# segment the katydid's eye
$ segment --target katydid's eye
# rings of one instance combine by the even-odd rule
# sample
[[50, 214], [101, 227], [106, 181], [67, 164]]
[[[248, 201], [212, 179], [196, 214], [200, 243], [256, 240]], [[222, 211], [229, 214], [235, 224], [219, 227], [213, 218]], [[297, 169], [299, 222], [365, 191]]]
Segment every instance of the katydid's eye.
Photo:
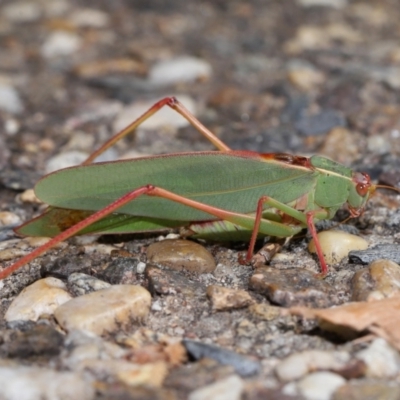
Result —
[[358, 194], [363, 197], [367, 195], [369, 187], [369, 185], [359, 183], [358, 185], [357, 183], [356, 189]]
[[363, 197], [367, 195], [369, 192], [371, 185], [369, 174], [357, 172], [353, 174], [353, 181], [356, 185], [356, 190], [359, 195]]

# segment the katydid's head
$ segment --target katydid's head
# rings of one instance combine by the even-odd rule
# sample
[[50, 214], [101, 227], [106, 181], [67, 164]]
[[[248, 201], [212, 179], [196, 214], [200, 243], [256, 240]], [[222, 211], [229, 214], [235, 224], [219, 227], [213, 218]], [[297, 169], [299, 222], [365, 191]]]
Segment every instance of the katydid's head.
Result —
[[368, 173], [354, 172], [352, 176], [352, 182], [348, 199], [348, 207], [350, 212], [353, 217], [359, 216], [363, 211], [367, 201], [374, 192], [376, 188], [376, 186], [372, 184]]

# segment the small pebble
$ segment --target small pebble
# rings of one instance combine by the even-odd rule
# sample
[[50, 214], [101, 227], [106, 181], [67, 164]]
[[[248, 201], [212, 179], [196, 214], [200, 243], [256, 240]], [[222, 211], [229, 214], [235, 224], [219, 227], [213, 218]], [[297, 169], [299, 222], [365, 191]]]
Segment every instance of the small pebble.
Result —
[[376, 260], [369, 265], [369, 267], [356, 272], [352, 280], [352, 301], [362, 301], [376, 299], [381, 299], [387, 297], [391, 297], [400, 292], [400, 266], [394, 262], [389, 260]]
[[265, 295], [271, 302], [285, 307], [289, 307], [297, 305], [302, 305], [315, 308], [322, 308], [331, 306], [338, 303], [339, 299], [336, 292], [333, 287], [323, 280], [316, 278], [312, 272], [298, 268], [293, 269], [281, 270], [271, 267], [262, 267], [257, 269], [250, 279], [250, 288], [261, 294]]
[[[167, 106], [165, 106], [158, 111], [144, 122], [140, 126], [138, 129], [147, 130], [152, 130], [164, 127], [182, 128], [183, 127], [189, 126], [189, 122], [179, 114]], [[151, 107], [160, 99], [158, 98], [153, 100], [135, 102], [125, 107], [118, 115], [113, 124], [113, 131], [118, 132], [126, 127], [139, 117]], [[196, 102], [191, 97], [184, 95], [180, 95], [179, 100], [192, 114], [196, 115]]]
[[85, 152], [73, 150], [59, 154], [51, 158], [47, 161], [46, 168], [46, 173], [50, 173], [58, 170], [73, 166], [79, 165], [88, 158], [89, 154]]
[[238, 375], [232, 375], [228, 377], [216, 381], [211, 384], [207, 385], [195, 390], [188, 395], [188, 400], [238, 400], [242, 399], [242, 394], [244, 390], [245, 386], [243, 381]]
[[[343, 231], [335, 230], [330, 230], [328, 231], [324, 231], [317, 234], [321, 245], [325, 260], [329, 264], [336, 264], [348, 256], [349, 252], [353, 250], [365, 250], [368, 246], [368, 242], [358, 236], [347, 233]], [[315, 254], [316, 250], [314, 240], [311, 240], [308, 247], [310, 252]]]
[[197, 243], [186, 240], [165, 240], [163, 241], [154, 243], [149, 246], [147, 250], [147, 261], [154, 264], [166, 266], [175, 270], [185, 270], [201, 274], [213, 272], [216, 266], [215, 260], [212, 256], [204, 247]]
[[83, 273], [74, 273], [68, 276], [68, 287], [72, 293], [76, 296], [80, 296], [96, 291], [100, 290], [105, 289], [111, 286], [110, 284], [94, 277]]
[[7, 118], [4, 122], [4, 129], [6, 134], [10, 136], [13, 136], [19, 132], [21, 125], [19, 121], [17, 119], [13, 118]]
[[160, 361], [137, 364], [120, 359], [116, 360], [108, 359], [96, 359], [86, 358], [79, 363], [78, 368], [79, 370], [84, 371], [95, 379], [100, 381], [109, 380], [117, 380], [124, 383], [129, 386], [134, 387], [142, 385], [156, 387], [160, 387], [162, 384], [168, 372], [168, 366], [166, 362]]
[[46, 314], [52, 315], [59, 306], [69, 301], [72, 297], [67, 291], [65, 284], [61, 280], [51, 277], [39, 280], [24, 289], [13, 301], [9, 307], [4, 317], [6, 321], [23, 320], [28, 320], [37, 321], [41, 315]]
[[345, 352], [332, 352], [317, 350], [310, 350], [293, 354], [281, 361], [276, 368], [276, 374], [281, 381], [287, 381], [296, 380], [304, 376], [310, 372], [318, 370], [335, 370], [342, 369], [350, 359], [349, 353]]
[[298, 88], [304, 91], [311, 91], [315, 89], [325, 81], [325, 78], [323, 73], [319, 71], [312, 65], [308, 63], [302, 61], [292, 62], [288, 66], [288, 78], [290, 82]]
[[174, 59], [159, 62], [150, 69], [148, 78], [149, 82], [157, 86], [164, 86], [173, 85], [182, 82], [192, 82], [198, 80], [208, 80], [212, 73], [212, 66], [206, 61], [198, 58], [186, 56], [182, 56]]
[[14, 227], [21, 224], [21, 220], [19, 216], [14, 213], [6, 211], [2, 211], [1, 213], [0, 211], [0, 227]]
[[2, 13], [5, 18], [10, 21], [18, 23], [26, 23], [33, 22], [37, 20], [41, 17], [42, 10], [41, 9], [40, 4], [34, 1], [16, 1], [6, 5], [2, 9]]
[[186, 347], [187, 352], [195, 359], [197, 360], [205, 358], [210, 358], [218, 362], [223, 365], [231, 365], [239, 375], [243, 377], [255, 375], [255, 374], [259, 373], [261, 366], [259, 362], [245, 356], [229, 350], [227, 350], [217, 346], [196, 341], [185, 339], [181, 343]]
[[8, 112], [12, 114], [21, 114], [24, 110], [24, 106], [19, 94], [17, 90], [13, 86], [7, 85], [3, 83], [0, 83], [0, 110]]
[[357, 353], [356, 357], [361, 360], [364, 361], [367, 367], [366, 373], [367, 377], [374, 378], [387, 378], [397, 376], [400, 371], [400, 356], [398, 351], [391, 346], [383, 338], [377, 338], [372, 342], [368, 348]]
[[46, 58], [51, 58], [59, 56], [69, 56], [76, 52], [80, 49], [82, 42], [81, 38], [77, 35], [73, 33], [64, 31], [55, 31], [49, 35], [45, 41], [42, 45], [41, 50], [41, 54]]
[[353, 400], [396, 400], [400, 398], [400, 387], [397, 382], [372, 382], [368, 381], [352, 380], [339, 388], [333, 395], [332, 400], [342, 400], [346, 399]]
[[301, 6], [306, 7], [317, 7], [315, 6], [324, 7], [329, 7], [339, 9], [346, 7], [348, 5], [348, 1], [346, 0], [297, 0], [297, 1]]
[[211, 302], [213, 311], [217, 311], [237, 309], [246, 307], [254, 303], [254, 301], [247, 291], [229, 288], [224, 287], [216, 285], [212, 285], [207, 287], [207, 295]]
[[310, 374], [298, 382], [296, 386], [299, 393], [303, 396], [305, 400], [330, 400], [334, 392], [347, 382], [345, 379], [339, 375], [331, 372], [316, 372], [311, 374]]
[[134, 284], [137, 280], [136, 276], [137, 270], [137, 266], [139, 262], [139, 259], [135, 257], [117, 257], [112, 260], [102, 273], [102, 278], [108, 282], [112, 284]]
[[54, 328], [44, 323], [33, 324], [33, 327], [29, 327], [27, 322], [25, 326], [21, 324], [21, 320], [17, 320], [14, 322], [8, 323], [8, 327], [12, 329], [11, 337], [7, 335], [1, 346], [1, 352], [10, 358], [18, 358], [26, 360], [29, 357], [39, 356], [43, 360], [47, 357], [49, 359], [59, 354], [63, 348], [64, 339], [64, 335]]
[[136, 267], [137, 274], [138, 273], [140, 274], [144, 273], [145, 269], [147, 264], [143, 262], [139, 262]]
[[75, 298], [56, 309], [54, 314], [56, 319], [63, 329], [70, 331], [74, 329], [86, 330], [100, 335], [106, 332], [110, 332], [116, 329], [126, 325], [132, 320], [143, 320], [149, 313], [151, 302], [151, 297], [149, 292], [142, 287], [131, 285], [116, 285], [109, 288], [101, 290]]
[[396, 243], [388, 243], [384, 244], [379, 244], [365, 250], [354, 250], [349, 253], [349, 258], [351, 262], [359, 264], [368, 264], [372, 262], [377, 260], [384, 259], [390, 260], [396, 263], [400, 264], [400, 258], [399, 245]]
[[314, 115], [309, 116], [307, 115], [303, 116], [296, 122], [295, 126], [301, 135], [306, 136], [314, 136], [322, 134], [325, 134], [335, 127], [345, 126], [346, 122], [343, 115], [339, 111], [331, 110], [324, 110], [319, 113]]
[[19, 199], [24, 203], [41, 204], [43, 203], [37, 198], [35, 194], [34, 189], [28, 189], [19, 195]]
[[105, 28], [109, 23], [109, 15], [106, 13], [97, 9], [84, 8], [82, 9], [78, 9], [72, 13], [69, 19], [72, 24], [78, 27]]
[[64, 342], [64, 356], [62, 359], [62, 365], [71, 370], [81, 370], [86, 360], [98, 360], [123, 359], [129, 355], [129, 350], [122, 347], [112, 342], [106, 340], [90, 332], [79, 330], [74, 330], [66, 335]]
[[94, 400], [95, 392], [94, 388], [89, 380], [84, 380], [82, 376], [74, 372], [61, 372], [48, 369], [34, 367], [20, 366], [0, 366], [0, 376], [1, 398], [5, 400], [53, 400], [57, 399], [62, 400], [67, 399]]

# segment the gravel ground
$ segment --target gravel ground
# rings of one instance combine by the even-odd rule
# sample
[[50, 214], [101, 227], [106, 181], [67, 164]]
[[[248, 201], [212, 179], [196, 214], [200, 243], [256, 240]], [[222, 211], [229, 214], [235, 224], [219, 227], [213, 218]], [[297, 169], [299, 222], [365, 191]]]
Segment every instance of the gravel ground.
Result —
[[[3, 1], [0, 7], [0, 261], [3, 267], [47, 241], [43, 238], [19, 238], [12, 229], [46, 209], [31, 191], [36, 181], [47, 173], [83, 162], [97, 147], [159, 100], [174, 95], [231, 149], [325, 156], [371, 176], [374, 183], [400, 186], [400, 31], [398, 25], [400, 10], [396, 1], [300, 0], [202, 1], [95, 1], [61, 0]], [[369, 201], [363, 214], [336, 227], [350, 215], [345, 208], [338, 212], [333, 223], [319, 224], [318, 229], [331, 229], [324, 252], [333, 254], [327, 278], [318, 279], [319, 262], [306, 248], [311, 238], [305, 233], [286, 243], [267, 266], [250, 267], [237, 261], [248, 244], [182, 240], [177, 231], [141, 235], [83, 236], [68, 240], [0, 282], [0, 382], [3, 399], [45, 399], [307, 399], [399, 399], [400, 336], [381, 321], [350, 328], [344, 322], [330, 328], [303, 310], [353, 304], [366, 308], [369, 301], [382, 301], [381, 314], [390, 314], [393, 321], [399, 320], [400, 260], [398, 245], [400, 238], [399, 196], [393, 191], [381, 190]], [[175, 112], [163, 109], [98, 158], [107, 161], [174, 152], [214, 150], [213, 146]]]

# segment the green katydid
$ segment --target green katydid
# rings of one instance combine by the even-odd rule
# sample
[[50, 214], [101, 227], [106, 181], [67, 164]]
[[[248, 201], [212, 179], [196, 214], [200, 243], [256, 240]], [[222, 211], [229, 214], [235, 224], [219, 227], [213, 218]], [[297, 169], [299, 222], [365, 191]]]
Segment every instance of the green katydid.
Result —
[[[68, 168], [49, 174], [40, 180], [35, 187], [36, 196], [50, 206], [43, 214], [16, 229], [17, 233], [32, 236], [51, 236], [51, 240], [0, 272], [2, 279], [60, 242], [76, 234], [93, 233], [125, 233], [153, 231], [184, 226], [196, 237], [250, 240], [246, 261], [251, 260], [257, 236], [290, 237], [308, 227], [315, 242], [322, 275], [326, 275], [328, 271], [314, 225], [316, 221], [332, 218], [340, 207], [346, 203], [353, 217], [360, 215], [375, 187], [367, 174], [356, 172], [331, 160], [318, 156], [308, 158], [281, 153], [260, 154], [255, 152], [232, 150], [204, 126], [175, 97], [168, 97], [158, 102], [130, 125], [112, 138], [93, 154], [80, 166]], [[185, 118], [204, 136], [220, 151], [169, 154], [114, 162], [92, 163], [96, 157], [120, 139], [131, 132], [166, 104]]]

